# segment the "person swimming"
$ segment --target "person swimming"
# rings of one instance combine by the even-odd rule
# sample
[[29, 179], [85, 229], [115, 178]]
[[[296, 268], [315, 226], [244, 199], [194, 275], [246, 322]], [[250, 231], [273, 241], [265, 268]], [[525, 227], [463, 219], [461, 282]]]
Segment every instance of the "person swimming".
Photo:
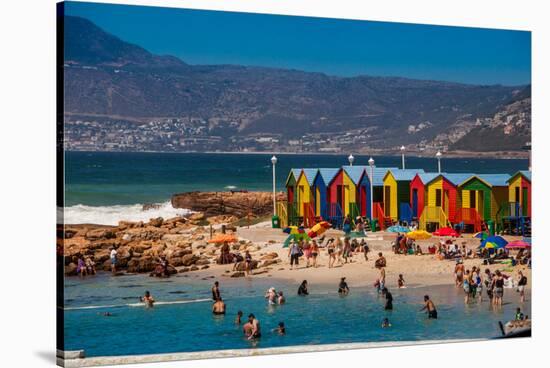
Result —
[[154, 298], [151, 295], [149, 291], [145, 291], [145, 293], [143, 297], [140, 297], [140, 301], [144, 303], [145, 303], [146, 307], [153, 307], [153, 306], [155, 302]]
[[309, 295], [307, 287], [308, 285], [307, 280], [303, 280], [303, 281], [299, 287], [297, 294], [301, 296]]
[[349, 288], [345, 280], [347, 278], [343, 277], [342, 276], [338, 289], [338, 293], [341, 295], [347, 295], [349, 292]]
[[382, 328], [388, 328], [392, 326], [388, 318], [384, 318], [381, 325]]
[[286, 330], [284, 322], [280, 321], [282, 322], [279, 322], [278, 327], [274, 330], [280, 335], [284, 335], [286, 334]]
[[212, 309], [212, 313], [215, 315], [225, 315], [226, 307], [226, 306], [221, 297], [218, 300], [213, 303]]

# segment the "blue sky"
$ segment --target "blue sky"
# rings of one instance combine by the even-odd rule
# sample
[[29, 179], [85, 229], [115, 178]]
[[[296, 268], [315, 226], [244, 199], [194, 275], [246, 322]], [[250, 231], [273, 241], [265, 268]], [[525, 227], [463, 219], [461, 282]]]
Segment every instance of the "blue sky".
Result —
[[190, 10], [184, 9], [69, 2], [66, 6], [66, 14], [85, 17], [107, 31], [124, 40], [141, 46], [153, 53], [175, 55], [190, 64], [234, 64], [289, 68], [341, 76], [371, 75], [378, 76], [397, 76], [420, 79], [441, 80], [477, 84], [521, 85], [531, 83], [531, 32], [379, 22], [342, 20], [333, 19]]

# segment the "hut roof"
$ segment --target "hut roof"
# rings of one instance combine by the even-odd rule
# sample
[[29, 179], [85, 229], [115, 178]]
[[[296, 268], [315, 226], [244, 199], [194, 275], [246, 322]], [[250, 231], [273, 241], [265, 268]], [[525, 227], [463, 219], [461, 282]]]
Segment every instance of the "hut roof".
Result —
[[520, 175], [524, 176], [527, 180], [531, 181], [531, 172], [526, 170], [520, 170], [511, 176], [507, 181], [508, 184], [513, 178], [514, 178], [518, 175]]
[[496, 186], [507, 186], [507, 183], [510, 178], [510, 174], [479, 174], [477, 175], [473, 175], [463, 181], [460, 185], [463, 185], [467, 182], [474, 178], [477, 178], [486, 184], [491, 187]]
[[318, 171], [318, 169], [315, 169], [310, 168], [306, 169], [303, 169], [303, 172], [306, 178], [306, 179], [310, 185], [310, 186], [312, 185], [316, 175]]
[[442, 174], [438, 173], [427, 173], [423, 172], [425, 173], [419, 173], [417, 174], [421, 180], [424, 185], [425, 183], [425, 185], [432, 181], [436, 178]]
[[441, 175], [455, 186], [457, 186], [472, 177], [476, 175], [472, 173], [445, 173]]
[[359, 182], [366, 168], [366, 166], [357, 165], [355, 166], [344, 166], [342, 167], [344, 170], [348, 175], [353, 182], [356, 186]]
[[[375, 186], [383, 186], [383, 180], [385, 176], [388, 171], [398, 170], [398, 168], [394, 167], [376, 167], [376, 165], [373, 169], [373, 177], [372, 181], [373, 181], [372, 185]], [[370, 176], [370, 168], [368, 172]]]
[[423, 169], [393, 169], [388, 171], [391, 172], [394, 177], [396, 181], [411, 181], [417, 174], [421, 174], [425, 173]]
[[321, 175], [322, 179], [326, 185], [328, 185], [338, 173], [339, 169], [335, 168], [322, 168], [318, 169], [319, 175]]

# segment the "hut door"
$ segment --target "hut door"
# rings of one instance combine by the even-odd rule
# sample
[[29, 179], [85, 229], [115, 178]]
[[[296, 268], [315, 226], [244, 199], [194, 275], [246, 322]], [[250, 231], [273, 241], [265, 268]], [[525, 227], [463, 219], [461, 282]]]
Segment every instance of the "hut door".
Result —
[[362, 185], [360, 188], [360, 204], [361, 216], [365, 217], [366, 215], [366, 198], [367, 200], [366, 186]]
[[305, 199], [304, 198], [304, 188], [303, 186], [299, 186], [298, 195], [298, 212], [301, 217], [303, 214], [303, 204]]
[[442, 193], [441, 189], [436, 189], [435, 200], [436, 198], [435, 206], [437, 207], [441, 207], [442, 205]]
[[520, 203], [520, 189], [517, 185], [515, 188], [515, 191], [514, 202], [519, 203]]
[[469, 208], [473, 208], [476, 209], [476, 191], [474, 190], [470, 190], [469, 203]]
[[522, 214], [523, 216], [527, 216], [528, 214], [528, 188], [522, 188]]
[[384, 211], [386, 216], [390, 215], [391, 211], [391, 187], [389, 186], [384, 186]]
[[448, 218], [449, 214], [449, 192], [448, 190], [444, 190], [443, 206], [445, 214]]
[[337, 199], [336, 197], [337, 202], [341, 209], [343, 208], [343, 189], [342, 185], [337, 185], [337, 194], [336, 192]]
[[484, 191], [478, 191], [478, 193], [477, 210], [481, 217], [485, 220], [484, 201]]
[[416, 189], [413, 189], [412, 198], [412, 208], [413, 216], [418, 217], [418, 189], [414, 188]]
[[294, 202], [294, 187], [290, 186], [289, 188], [288, 186], [288, 192], [287, 190], [288, 196], [288, 202], [289, 204], [293, 204]]
[[321, 206], [320, 189], [317, 187], [316, 186], [315, 193], [315, 212], [317, 216], [321, 216]]

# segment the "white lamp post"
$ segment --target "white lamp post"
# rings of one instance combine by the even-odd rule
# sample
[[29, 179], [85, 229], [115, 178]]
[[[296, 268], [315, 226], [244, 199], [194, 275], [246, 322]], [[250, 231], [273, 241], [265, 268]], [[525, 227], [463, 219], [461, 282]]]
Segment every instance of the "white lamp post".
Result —
[[371, 220], [372, 220], [374, 212], [373, 211], [373, 171], [375, 162], [373, 158], [371, 157], [368, 161], [368, 163], [370, 167], [370, 216]]
[[400, 148], [402, 155], [402, 169], [405, 170], [405, 146], [402, 145]]
[[276, 179], [275, 172], [276, 174], [275, 168], [277, 161], [277, 160], [276, 156], [272, 156], [271, 161], [272, 165], [272, 169], [273, 177], [272, 176], [273, 184], [273, 211], [274, 217], [276, 214]]
[[350, 166], [352, 166], [354, 161], [354, 157], [351, 153], [348, 158], [348, 159]]
[[438, 173], [441, 173], [441, 159], [442, 153], [438, 150], [437, 154], [436, 152], [436, 157], [438, 161]]

